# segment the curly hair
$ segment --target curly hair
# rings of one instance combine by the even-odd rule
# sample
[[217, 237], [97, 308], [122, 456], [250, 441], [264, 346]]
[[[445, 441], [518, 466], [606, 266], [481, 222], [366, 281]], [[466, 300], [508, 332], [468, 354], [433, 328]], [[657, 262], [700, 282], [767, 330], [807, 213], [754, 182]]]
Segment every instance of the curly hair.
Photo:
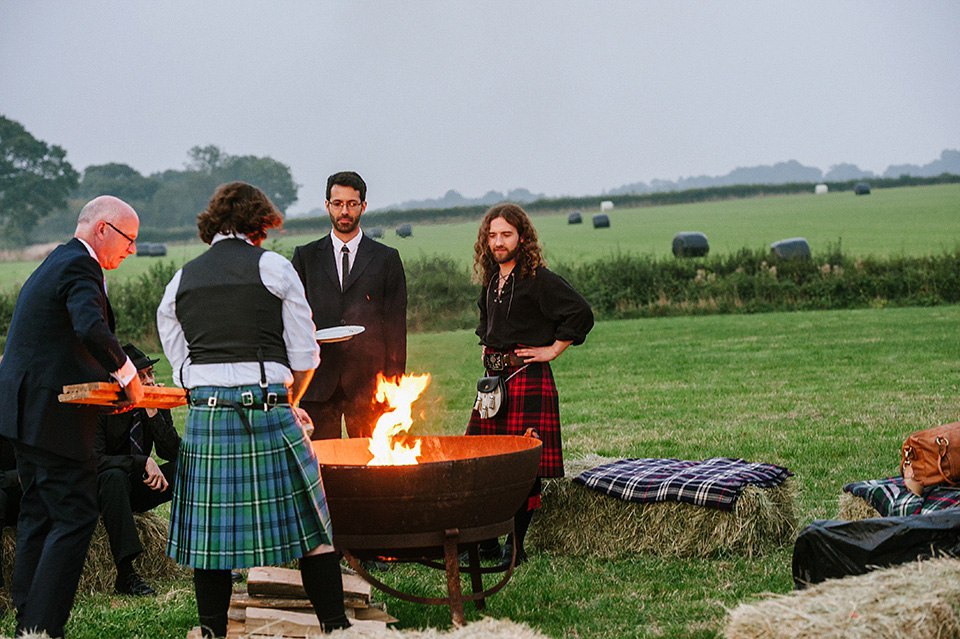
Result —
[[521, 207], [510, 203], [502, 203], [492, 207], [485, 213], [480, 226], [474, 249], [473, 280], [486, 286], [499, 270], [499, 265], [494, 258], [488, 242], [488, 235], [491, 223], [495, 218], [502, 218], [517, 230], [520, 242], [516, 268], [519, 277], [535, 274], [537, 268], [546, 267], [536, 230], [529, 217]]
[[282, 227], [283, 217], [266, 194], [259, 189], [243, 182], [230, 182], [217, 187], [205, 210], [199, 214], [197, 224], [200, 238], [208, 245], [217, 233], [236, 233], [245, 235], [254, 243], [258, 245], [267, 236], [266, 229]]

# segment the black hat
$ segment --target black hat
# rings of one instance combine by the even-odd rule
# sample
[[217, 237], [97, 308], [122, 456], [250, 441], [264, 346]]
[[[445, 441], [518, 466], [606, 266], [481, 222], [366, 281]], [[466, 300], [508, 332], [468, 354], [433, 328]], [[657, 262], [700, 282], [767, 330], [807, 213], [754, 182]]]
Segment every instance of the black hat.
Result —
[[131, 343], [128, 343], [121, 347], [138, 370], [146, 369], [159, 361], [159, 358], [155, 359], [150, 358]]

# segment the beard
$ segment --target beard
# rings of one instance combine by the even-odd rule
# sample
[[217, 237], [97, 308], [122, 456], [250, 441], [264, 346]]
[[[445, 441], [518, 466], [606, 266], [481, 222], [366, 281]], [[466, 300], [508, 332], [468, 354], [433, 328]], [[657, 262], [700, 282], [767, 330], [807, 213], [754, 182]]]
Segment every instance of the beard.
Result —
[[519, 245], [512, 250], [501, 254], [491, 251], [495, 262], [499, 264], [507, 263], [516, 259], [520, 253], [521, 245]]
[[342, 233], [347, 234], [351, 233], [359, 226], [360, 216], [354, 218], [346, 216], [336, 216], [332, 214], [329, 214], [331, 223], [335, 229]]

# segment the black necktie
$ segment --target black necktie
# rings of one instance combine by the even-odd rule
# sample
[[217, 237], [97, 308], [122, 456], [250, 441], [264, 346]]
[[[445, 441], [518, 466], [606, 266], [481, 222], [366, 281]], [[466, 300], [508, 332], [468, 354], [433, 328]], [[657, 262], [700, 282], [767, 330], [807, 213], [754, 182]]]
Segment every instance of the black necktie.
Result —
[[345, 244], [341, 249], [342, 259], [342, 274], [341, 287], [345, 291], [347, 279], [349, 274], [349, 250]]
[[131, 454], [136, 455], [143, 455], [143, 429], [141, 417], [141, 412], [138, 408], [133, 410], [132, 421], [130, 431], [130, 442]]

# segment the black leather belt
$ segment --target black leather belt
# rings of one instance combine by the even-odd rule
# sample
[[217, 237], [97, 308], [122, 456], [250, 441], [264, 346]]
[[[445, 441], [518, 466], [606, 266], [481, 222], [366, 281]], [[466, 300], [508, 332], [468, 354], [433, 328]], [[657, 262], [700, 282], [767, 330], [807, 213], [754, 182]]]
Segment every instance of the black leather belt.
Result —
[[486, 369], [492, 371], [500, 371], [506, 368], [524, 366], [524, 358], [519, 356], [512, 352], [492, 352], [483, 354], [483, 364]]
[[213, 408], [224, 407], [232, 409], [236, 411], [249, 434], [254, 433], [244, 410], [258, 408], [266, 412], [275, 406], [288, 404], [288, 397], [281, 398], [276, 392], [266, 393], [262, 402], [255, 402], [253, 392], [242, 392], [240, 402], [214, 397], [203, 398], [191, 397], [190, 404], [194, 406], [205, 406]]

